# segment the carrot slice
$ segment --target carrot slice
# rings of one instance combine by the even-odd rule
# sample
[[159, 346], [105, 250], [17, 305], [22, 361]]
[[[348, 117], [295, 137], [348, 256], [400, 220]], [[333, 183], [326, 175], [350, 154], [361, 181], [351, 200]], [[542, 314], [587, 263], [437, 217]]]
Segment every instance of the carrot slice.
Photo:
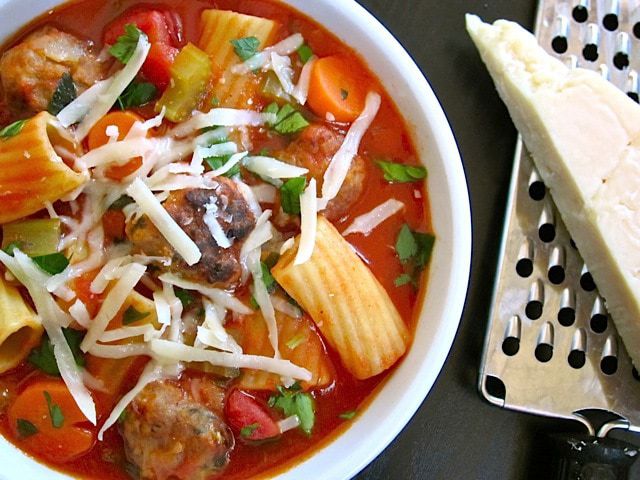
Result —
[[[106, 133], [107, 126], [116, 126], [118, 129], [118, 140], [122, 140], [127, 134], [136, 121], [145, 121], [138, 115], [129, 111], [115, 111], [106, 115], [96, 123], [89, 133], [88, 138], [88, 144], [90, 151], [108, 143], [109, 139]], [[117, 181], [121, 180], [137, 170], [142, 164], [142, 158], [137, 157], [124, 164], [110, 167], [106, 172], [105, 175], [110, 178]]]
[[317, 60], [313, 67], [310, 83], [308, 99], [308, 104], [315, 113], [323, 118], [330, 114], [339, 122], [353, 122], [360, 114], [364, 108], [367, 91], [367, 81], [364, 75], [354, 70], [353, 63], [343, 56], [331, 56]]
[[79, 409], [63, 381], [59, 379], [51, 379], [47, 378], [32, 383], [21, 393], [16, 398], [8, 410], [8, 418], [10, 427], [15, 435], [26, 450], [40, 455], [51, 461], [60, 462], [66, 462], [85, 454], [94, 446], [96, 434], [95, 429], [86, 427], [87, 420]]

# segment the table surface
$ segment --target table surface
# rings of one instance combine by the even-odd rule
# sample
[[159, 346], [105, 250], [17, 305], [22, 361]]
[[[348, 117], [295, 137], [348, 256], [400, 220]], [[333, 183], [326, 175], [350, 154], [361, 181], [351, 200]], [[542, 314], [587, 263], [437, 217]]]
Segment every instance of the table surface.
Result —
[[[571, 422], [542, 418], [503, 410], [490, 405], [481, 398], [476, 387], [501, 234], [516, 141], [516, 132], [505, 108], [496, 93], [492, 82], [464, 28], [464, 13], [476, 13], [488, 22], [503, 18], [515, 21], [532, 30], [537, 2], [533, 0], [358, 0], [382, 22], [411, 54], [429, 81], [441, 103], [457, 139], [468, 181], [473, 217], [473, 255], [470, 287], [459, 331], [447, 361], [434, 387], [410, 423], [384, 452], [358, 476], [358, 480], [387, 479], [548, 479], [551, 453], [547, 448], [546, 434], [581, 430]], [[636, 463], [630, 478], [640, 478], [640, 462]]]

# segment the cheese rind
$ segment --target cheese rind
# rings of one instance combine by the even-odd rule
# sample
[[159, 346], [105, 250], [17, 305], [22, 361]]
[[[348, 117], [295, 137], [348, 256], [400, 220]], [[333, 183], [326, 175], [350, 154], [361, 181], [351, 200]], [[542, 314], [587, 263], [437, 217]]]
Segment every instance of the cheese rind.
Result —
[[570, 69], [541, 49], [533, 35], [514, 23], [501, 20], [491, 25], [483, 23], [477, 16], [467, 15], [467, 29], [478, 49], [545, 183], [549, 188], [563, 220], [577, 245], [605, 300], [610, 314], [635, 365], [640, 365], [640, 206], [640, 107], [616, 87], [593, 72], [581, 69]]

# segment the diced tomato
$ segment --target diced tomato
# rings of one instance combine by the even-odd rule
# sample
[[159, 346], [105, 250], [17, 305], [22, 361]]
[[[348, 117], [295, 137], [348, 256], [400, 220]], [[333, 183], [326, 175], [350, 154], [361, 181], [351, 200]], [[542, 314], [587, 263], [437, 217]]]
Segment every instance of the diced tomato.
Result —
[[256, 398], [238, 389], [235, 389], [228, 395], [225, 407], [226, 418], [228, 423], [235, 431], [240, 433], [243, 439], [256, 441], [263, 440], [275, 437], [280, 434], [280, 430], [276, 422], [271, 416], [266, 405], [264, 405]]
[[174, 39], [178, 37], [179, 33], [172, 30], [180, 26], [172, 20], [169, 25], [168, 18], [163, 12], [155, 10], [139, 10], [126, 13], [112, 22], [106, 27], [104, 35], [104, 43], [112, 45], [117, 41], [118, 37], [125, 33], [124, 27], [128, 24], [134, 24], [148, 36], [150, 43], [162, 43], [178, 46], [174, 43]]
[[142, 71], [145, 78], [156, 86], [161, 91], [165, 89], [169, 85], [171, 76], [170, 69], [179, 51], [178, 49], [170, 45], [161, 43], [152, 44], [146, 60], [142, 68]]
[[125, 216], [121, 211], [109, 210], [103, 215], [102, 219], [105, 236], [110, 240], [123, 240], [125, 236]]
[[93, 270], [95, 271], [88, 272], [79, 277], [74, 280], [72, 288], [76, 294], [78, 299], [84, 303], [92, 317], [96, 315], [100, 307], [103, 300], [103, 296], [98, 294], [92, 293], [90, 287], [99, 270]]

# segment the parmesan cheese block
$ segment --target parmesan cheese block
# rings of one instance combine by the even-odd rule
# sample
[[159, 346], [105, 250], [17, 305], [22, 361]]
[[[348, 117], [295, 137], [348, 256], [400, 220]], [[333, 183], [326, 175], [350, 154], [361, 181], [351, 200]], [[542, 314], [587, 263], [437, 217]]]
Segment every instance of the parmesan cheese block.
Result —
[[593, 72], [581, 69], [571, 70], [543, 50], [532, 35], [516, 24], [501, 20], [492, 25], [483, 23], [478, 17], [467, 15], [467, 29], [476, 45], [543, 179], [548, 187], [566, 225], [606, 301], [611, 316], [635, 365], [640, 365], [640, 240], [640, 107], [610, 83]]

